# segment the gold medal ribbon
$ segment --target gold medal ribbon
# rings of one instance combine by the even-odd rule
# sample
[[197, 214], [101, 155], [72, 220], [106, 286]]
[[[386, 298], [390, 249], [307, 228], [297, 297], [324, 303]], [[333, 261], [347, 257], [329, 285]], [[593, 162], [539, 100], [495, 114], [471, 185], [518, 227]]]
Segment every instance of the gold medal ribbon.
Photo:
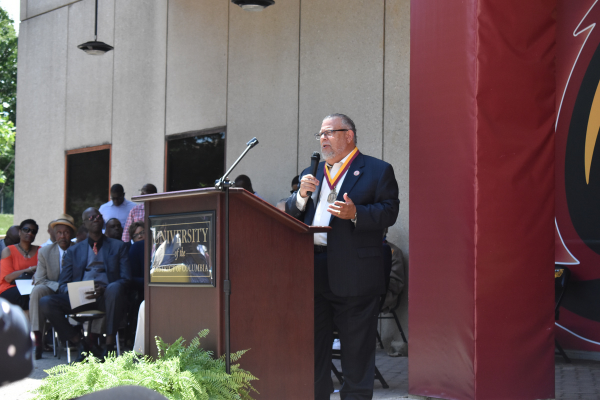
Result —
[[340, 179], [348, 169], [355, 158], [358, 156], [359, 152], [357, 147], [355, 147], [339, 170], [333, 178], [331, 178], [329, 170], [327, 163], [326, 162], [324, 166], [325, 172], [324, 170], [325, 179], [329, 186], [330, 190], [334, 190], [336, 186]]

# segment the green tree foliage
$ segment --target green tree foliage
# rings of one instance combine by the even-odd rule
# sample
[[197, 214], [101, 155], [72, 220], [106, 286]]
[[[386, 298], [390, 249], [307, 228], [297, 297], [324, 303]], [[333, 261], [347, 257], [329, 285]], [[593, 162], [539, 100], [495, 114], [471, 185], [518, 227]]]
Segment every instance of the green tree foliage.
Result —
[[8, 115], [8, 119], [16, 126], [16, 99], [17, 77], [17, 38], [14, 27], [14, 22], [5, 10], [0, 7], [0, 101], [4, 108], [4, 114]]
[[[209, 330], [203, 330], [186, 348], [182, 337], [170, 345], [163, 342], [160, 338], [156, 338], [159, 353], [157, 360], [152, 360], [149, 356], [139, 357], [132, 352], [128, 352], [119, 357], [110, 356], [102, 363], [91, 355], [83, 363], [57, 366], [45, 371], [49, 374], [43, 381], [42, 385], [33, 391], [36, 395], [35, 400], [67, 400], [93, 392], [114, 387], [128, 385], [144, 386], [174, 400], [251, 399], [250, 392], [256, 391], [249, 382], [258, 379], [237, 364], [231, 365], [231, 375], [225, 372], [225, 357], [214, 359], [212, 353], [200, 348], [200, 339], [207, 336]], [[230, 355], [234, 364], [247, 351], [239, 351]]]
[[2, 206], [0, 212], [13, 212], [14, 184], [15, 129], [16, 121], [17, 54], [17, 37], [14, 28], [14, 22], [5, 10], [0, 7], [0, 197], [5, 200], [1, 202]]
[[[13, 124], [3, 112], [2, 106], [0, 104], [0, 195], [10, 199], [13, 197], [14, 183], [14, 174], [15, 138], [15, 129]], [[6, 204], [4, 204], [3, 212], [11, 212], [13, 207]]]

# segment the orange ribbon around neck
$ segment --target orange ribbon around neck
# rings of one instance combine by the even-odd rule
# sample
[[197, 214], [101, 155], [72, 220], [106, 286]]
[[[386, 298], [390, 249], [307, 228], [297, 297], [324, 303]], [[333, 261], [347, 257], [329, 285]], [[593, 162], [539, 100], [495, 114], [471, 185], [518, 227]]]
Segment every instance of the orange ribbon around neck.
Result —
[[325, 178], [331, 190], [334, 190], [339, 181], [344, 174], [349, 168], [354, 159], [358, 156], [359, 152], [357, 147], [355, 147], [334, 177], [333, 176], [333, 180], [330, 175], [329, 168], [326, 162], [324, 166], [325, 171], [324, 172]]

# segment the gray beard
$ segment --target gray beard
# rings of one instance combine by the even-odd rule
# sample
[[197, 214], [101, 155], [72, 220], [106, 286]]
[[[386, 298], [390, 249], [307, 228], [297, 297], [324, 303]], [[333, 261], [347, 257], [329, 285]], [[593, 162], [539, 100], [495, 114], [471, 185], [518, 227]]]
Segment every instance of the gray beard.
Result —
[[326, 161], [329, 159], [333, 158], [336, 154], [335, 150], [331, 149], [330, 151], [325, 151], [321, 150], [321, 154], [322, 158]]

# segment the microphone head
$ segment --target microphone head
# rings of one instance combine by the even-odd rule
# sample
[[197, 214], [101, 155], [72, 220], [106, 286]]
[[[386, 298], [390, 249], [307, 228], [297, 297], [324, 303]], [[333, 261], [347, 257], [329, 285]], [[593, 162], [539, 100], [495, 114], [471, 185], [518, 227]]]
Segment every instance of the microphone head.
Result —
[[316, 151], [312, 153], [311, 159], [321, 160], [320, 159], [320, 153]]
[[251, 147], [251, 148], [258, 144], [259, 143], [256, 137], [252, 138], [249, 142], [248, 141], [246, 145]]

